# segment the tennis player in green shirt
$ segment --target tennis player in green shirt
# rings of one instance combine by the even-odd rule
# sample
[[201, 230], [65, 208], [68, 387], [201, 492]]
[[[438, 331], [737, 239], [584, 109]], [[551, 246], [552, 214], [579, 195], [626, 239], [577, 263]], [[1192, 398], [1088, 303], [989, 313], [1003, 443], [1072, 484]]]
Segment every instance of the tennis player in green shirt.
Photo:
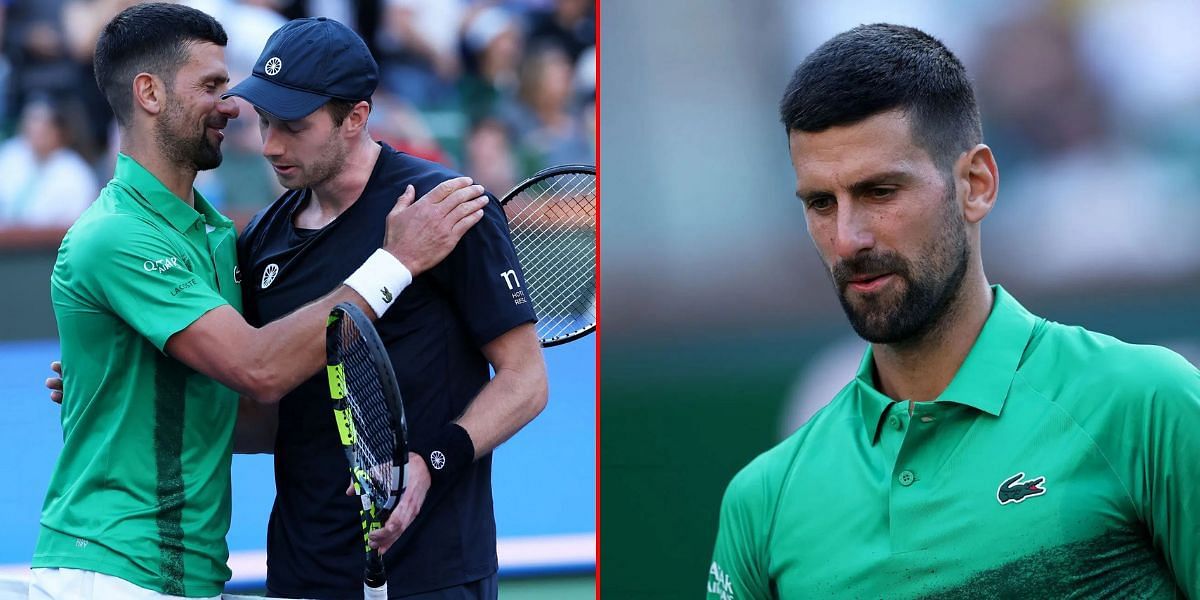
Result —
[[854, 330], [870, 343], [856, 377], [802, 428], [738, 472], [726, 490], [707, 586], [708, 599], [899, 598], [1200, 598], [1200, 372], [1181, 357], [1161, 347], [1131, 345], [1101, 334], [1040, 319], [985, 276], [980, 256], [980, 224], [996, 202], [999, 178], [993, 151], [984, 144], [971, 83], [958, 59], [936, 39], [909, 27], [868, 24], [831, 38], [801, 63], [779, 105], [808, 228]]
[[223, 127], [239, 114], [235, 101], [221, 98], [229, 81], [224, 59], [225, 31], [212, 17], [182, 5], [150, 3], [128, 8], [109, 22], [96, 45], [95, 78], [119, 120], [121, 148], [113, 178], [63, 239], [51, 279], [51, 294], [62, 346], [64, 444], [47, 492], [33, 564], [32, 598], [76, 599], [218, 597], [230, 575], [225, 537], [230, 524], [230, 460], [239, 394], [269, 404], [318, 371], [324, 362], [324, 319], [336, 302], [355, 301], [370, 315], [381, 315], [414, 276], [439, 262], [482, 215], [482, 188], [463, 178], [446, 181], [414, 204], [411, 186], [388, 217], [384, 245], [337, 290], [260, 329], [249, 326], [241, 317], [234, 226], [192, 188], [197, 171], [218, 167]]

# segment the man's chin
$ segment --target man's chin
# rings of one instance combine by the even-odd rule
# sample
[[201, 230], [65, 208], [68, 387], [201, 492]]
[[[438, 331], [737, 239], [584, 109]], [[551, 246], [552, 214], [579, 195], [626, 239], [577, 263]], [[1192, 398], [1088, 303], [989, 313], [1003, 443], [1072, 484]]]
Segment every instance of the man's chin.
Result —
[[899, 316], [898, 304], [903, 299], [898, 297], [893, 297], [889, 294], [874, 293], [863, 295], [848, 290], [841, 295], [843, 309], [852, 327], [861, 338], [871, 343], [892, 343], [896, 341], [896, 321]]
[[205, 160], [196, 162], [196, 170], [211, 170], [221, 166], [221, 155], [209, 158], [205, 158]]
[[218, 152], [215, 156], [206, 156], [196, 161], [196, 167], [198, 171], [211, 170], [219, 167], [224, 157]]
[[287, 177], [276, 172], [275, 175], [278, 183], [284, 188], [288, 190], [300, 190], [308, 187], [293, 177]]
[[200, 171], [215, 169], [222, 163], [223, 157], [219, 140], [215, 143], [208, 140], [204, 140], [195, 149], [193, 164]]

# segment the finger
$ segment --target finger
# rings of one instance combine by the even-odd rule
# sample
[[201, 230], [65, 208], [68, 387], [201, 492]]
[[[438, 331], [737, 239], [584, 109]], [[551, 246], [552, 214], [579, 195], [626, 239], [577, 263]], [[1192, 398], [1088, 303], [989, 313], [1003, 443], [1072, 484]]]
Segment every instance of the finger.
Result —
[[439, 206], [447, 213], [464, 204], [472, 201], [483, 195], [485, 191], [484, 187], [480, 185], [474, 185], [457, 190], [446, 198]]
[[457, 222], [452, 226], [451, 230], [454, 235], [460, 238], [472, 227], [479, 222], [483, 218], [484, 214], [483, 210], [477, 210]]
[[401, 535], [397, 534], [394, 536], [386, 539], [380, 540], [378, 550], [382, 553], [386, 553], [395, 543]]
[[50, 377], [45, 380], [45, 388], [52, 390], [62, 390], [61, 379], [56, 377]]
[[397, 510], [392, 513], [382, 527], [372, 532], [368, 536], [368, 543], [371, 547], [385, 552], [387, 548], [399, 537], [405, 528], [398, 506]]
[[398, 538], [406, 530], [413, 520], [413, 502], [406, 497], [396, 508], [389, 520], [389, 534], [394, 538]]
[[470, 216], [475, 212], [482, 210], [487, 205], [489, 201], [487, 196], [479, 196], [469, 201], [464, 202], [456, 207], [448, 213], [448, 217], [453, 221], [461, 220]]
[[63, 397], [63, 393], [58, 391], [51, 391], [50, 396], [51, 400], [56, 403], [61, 404]]
[[62, 373], [62, 366], [60, 361], [53, 361], [50, 366], [52, 371], [57, 372], [60, 376]]
[[397, 210], [401, 210], [411, 205], [416, 197], [414, 185], [413, 187], [411, 184], [406, 186], [405, 190], [398, 198], [393, 211]]
[[354, 485], [352, 480], [351, 482], [346, 489], [345, 494], [348, 496], [352, 496], [356, 495], [354, 489]]
[[453, 179], [447, 180], [437, 185], [423, 197], [432, 203], [440, 203], [456, 191], [470, 186], [474, 181], [468, 177], [459, 177]]

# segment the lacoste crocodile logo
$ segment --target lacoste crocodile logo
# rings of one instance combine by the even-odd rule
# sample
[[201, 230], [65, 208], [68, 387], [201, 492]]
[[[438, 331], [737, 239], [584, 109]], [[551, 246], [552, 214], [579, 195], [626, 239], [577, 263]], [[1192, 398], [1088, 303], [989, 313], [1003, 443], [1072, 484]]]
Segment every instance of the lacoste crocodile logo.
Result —
[[391, 303], [393, 299], [392, 293], [384, 286], [381, 290], [382, 294], [382, 298], [385, 303]]
[[1025, 476], [1025, 472], [1019, 472], [1001, 483], [997, 491], [997, 498], [1000, 504], [1019, 503], [1028, 498], [1045, 494], [1046, 490], [1043, 486], [1046, 477], [1039, 477], [1026, 481], [1021, 481]]

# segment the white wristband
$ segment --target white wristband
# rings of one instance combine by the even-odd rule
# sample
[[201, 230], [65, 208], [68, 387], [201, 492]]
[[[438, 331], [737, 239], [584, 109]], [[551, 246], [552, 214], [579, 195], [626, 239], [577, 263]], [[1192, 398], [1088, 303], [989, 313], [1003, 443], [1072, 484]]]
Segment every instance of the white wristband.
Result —
[[408, 268], [389, 252], [381, 248], [375, 251], [344, 283], [356, 291], [371, 306], [377, 318], [382, 316], [400, 294], [412, 281], [413, 277]]

